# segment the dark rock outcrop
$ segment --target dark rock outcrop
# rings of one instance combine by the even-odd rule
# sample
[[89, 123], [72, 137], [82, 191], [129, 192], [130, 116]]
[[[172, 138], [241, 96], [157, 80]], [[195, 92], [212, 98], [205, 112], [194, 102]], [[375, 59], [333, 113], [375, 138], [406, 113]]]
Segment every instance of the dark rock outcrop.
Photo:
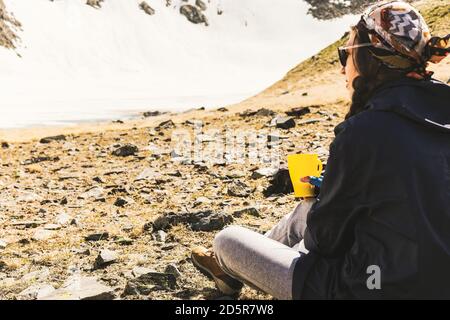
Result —
[[187, 4], [188, 5], [182, 5], [180, 8], [180, 13], [186, 17], [189, 21], [195, 24], [199, 24], [204, 23], [207, 27], [209, 24], [207, 18], [201, 11], [201, 9], [200, 9], [195, 6]]

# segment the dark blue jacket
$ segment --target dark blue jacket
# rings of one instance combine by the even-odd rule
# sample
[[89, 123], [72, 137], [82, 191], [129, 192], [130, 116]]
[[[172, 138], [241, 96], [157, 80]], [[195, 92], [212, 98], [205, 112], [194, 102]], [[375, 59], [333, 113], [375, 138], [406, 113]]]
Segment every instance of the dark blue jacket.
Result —
[[[313, 207], [308, 217], [305, 244], [310, 253], [298, 261], [294, 273], [293, 295], [298, 299], [387, 299], [450, 298], [450, 87], [442, 82], [406, 79], [386, 85], [376, 93], [367, 105], [366, 110], [340, 124], [335, 130], [336, 137], [330, 148], [330, 156], [318, 201]], [[381, 289], [369, 290], [367, 283], [375, 284], [370, 277], [374, 272], [371, 266], [379, 266]]]

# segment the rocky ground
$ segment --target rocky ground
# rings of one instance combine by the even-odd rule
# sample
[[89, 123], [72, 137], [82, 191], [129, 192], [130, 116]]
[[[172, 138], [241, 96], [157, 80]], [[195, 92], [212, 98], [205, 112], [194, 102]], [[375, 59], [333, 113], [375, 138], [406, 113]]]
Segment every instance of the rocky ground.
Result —
[[[286, 77], [262, 93], [228, 109], [192, 111], [180, 114], [147, 113], [145, 120], [65, 128], [40, 128], [0, 131], [4, 140], [0, 147], [0, 299], [225, 299], [215, 288], [214, 283], [199, 272], [191, 263], [190, 254], [192, 248], [199, 245], [210, 247], [215, 234], [228, 224], [239, 224], [260, 232], [266, 232], [296, 205], [287, 171], [282, 164], [279, 170], [271, 170], [265, 162], [235, 163], [227, 152], [221, 163], [207, 163], [183, 158], [175, 146], [181, 141], [173, 135], [174, 130], [184, 130], [194, 137], [196, 119], [204, 123], [203, 131], [195, 137], [206, 150], [230, 131], [233, 135], [243, 129], [258, 132], [284, 163], [288, 154], [317, 153], [326, 164], [334, 127], [343, 120], [347, 107], [344, 77], [340, 75], [335, 50], [345, 37], [289, 72]], [[448, 29], [448, 11], [441, 1], [421, 1], [425, 15], [435, 31], [442, 33]], [[433, 69], [438, 79], [448, 82], [450, 63], [448, 59]], [[270, 297], [246, 287], [237, 299], [270, 299]], [[217, 129], [216, 135], [206, 133], [211, 129]]]
[[[218, 163], [190, 162], [176, 154], [172, 134], [174, 130], [184, 129], [193, 134], [194, 117], [182, 122], [166, 120], [160, 125], [127, 127], [123, 122], [124, 129], [90, 133], [70, 134], [25, 142], [3, 142], [1, 147], [0, 188], [0, 299], [40, 299], [91, 298], [114, 299], [216, 299], [222, 297], [212, 282], [198, 271], [191, 263], [190, 250], [197, 245], [210, 246], [215, 234], [228, 224], [239, 224], [260, 232], [265, 232], [296, 205], [287, 173], [283, 166], [277, 171], [267, 169], [265, 163]], [[288, 154], [304, 152], [318, 153], [325, 162], [334, 127], [342, 120], [346, 107], [345, 103], [339, 101], [333, 104], [304, 107], [297, 109], [256, 109], [252, 112], [234, 112], [223, 109], [213, 112], [198, 110], [195, 114], [204, 121], [204, 133], [209, 129], [256, 130], [278, 130], [280, 153], [283, 162]], [[246, 287], [239, 299], [262, 299], [271, 298]], [[198, 138], [205, 147], [216, 138], [202, 133]]]

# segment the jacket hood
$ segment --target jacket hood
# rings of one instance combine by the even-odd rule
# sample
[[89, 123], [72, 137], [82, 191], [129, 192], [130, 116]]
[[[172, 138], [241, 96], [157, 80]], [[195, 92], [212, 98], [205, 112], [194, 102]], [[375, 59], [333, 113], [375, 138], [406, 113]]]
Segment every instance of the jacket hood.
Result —
[[394, 112], [413, 121], [418, 122], [429, 128], [450, 133], [450, 87], [444, 83], [436, 80], [422, 81], [412, 79], [404, 79], [387, 84], [380, 88], [369, 102], [367, 106], [367, 110], [382, 110]]

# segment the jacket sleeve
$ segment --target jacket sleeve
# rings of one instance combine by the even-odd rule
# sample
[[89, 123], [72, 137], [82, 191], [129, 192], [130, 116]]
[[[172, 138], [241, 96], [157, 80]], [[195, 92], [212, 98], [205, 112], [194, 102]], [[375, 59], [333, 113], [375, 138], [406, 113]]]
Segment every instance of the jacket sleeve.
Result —
[[354, 240], [354, 232], [355, 222], [363, 210], [360, 204], [361, 191], [368, 179], [365, 166], [369, 156], [361, 137], [357, 135], [347, 126], [339, 132], [330, 147], [330, 154], [318, 200], [312, 208], [308, 216], [305, 234], [305, 246], [308, 250], [330, 258], [336, 257], [343, 253], [350, 248]]

